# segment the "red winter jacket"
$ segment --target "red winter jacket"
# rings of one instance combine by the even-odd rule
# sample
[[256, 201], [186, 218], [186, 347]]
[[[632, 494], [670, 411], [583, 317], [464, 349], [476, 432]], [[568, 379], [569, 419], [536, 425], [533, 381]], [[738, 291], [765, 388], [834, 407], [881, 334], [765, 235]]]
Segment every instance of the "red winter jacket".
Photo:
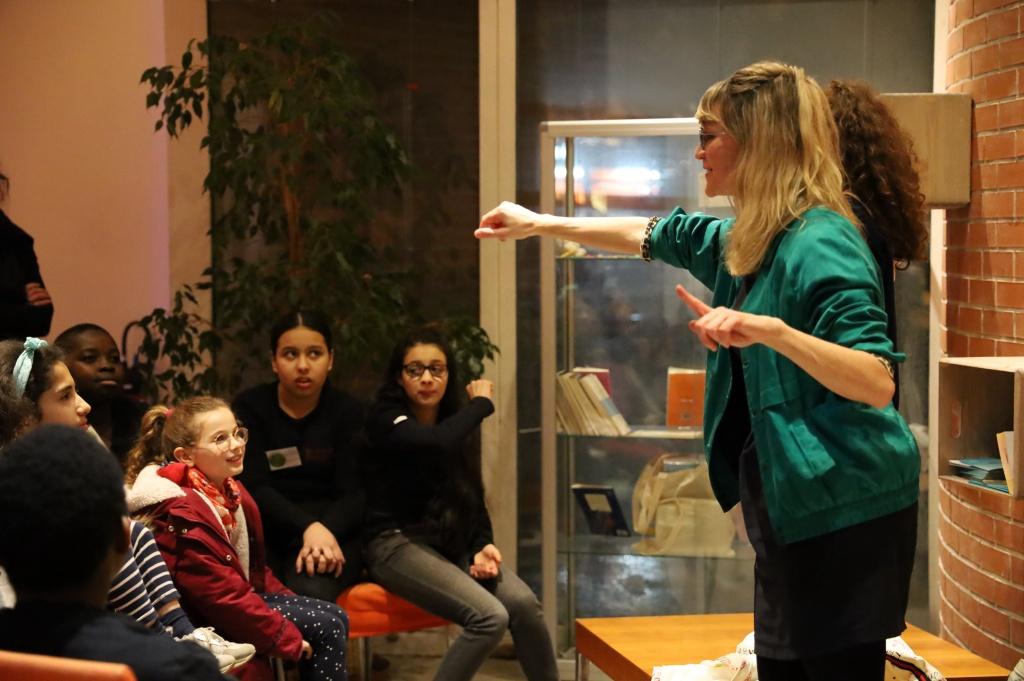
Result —
[[[302, 635], [296, 626], [262, 600], [258, 593], [276, 593], [293, 594], [273, 574], [266, 564], [263, 528], [256, 502], [240, 483], [241, 503], [247, 525], [249, 545], [249, 578], [245, 576], [236, 550], [210, 507], [188, 483], [186, 465], [175, 463], [159, 468], [158, 476], [179, 485], [185, 495], [166, 498], [155, 505], [139, 510], [146, 516], [171, 575], [182, 596], [182, 605], [187, 613], [199, 623], [213, 627], [227, 640], [252, 643], [260, 655], [299, 660], [302, 650]], [[264, 678], [263, 670], [254, 670], [246, 678]]]

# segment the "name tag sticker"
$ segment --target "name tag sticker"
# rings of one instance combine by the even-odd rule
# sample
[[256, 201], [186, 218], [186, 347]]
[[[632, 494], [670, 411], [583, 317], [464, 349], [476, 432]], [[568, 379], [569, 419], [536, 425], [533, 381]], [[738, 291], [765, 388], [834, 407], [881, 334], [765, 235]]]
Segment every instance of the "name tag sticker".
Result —
[[265, 453], [271, 472], [272, 471], [302, 466], [302, 462], [300, 454], [297, 448], [293, 446], [284, 448], [271, 450], [267, 450]]

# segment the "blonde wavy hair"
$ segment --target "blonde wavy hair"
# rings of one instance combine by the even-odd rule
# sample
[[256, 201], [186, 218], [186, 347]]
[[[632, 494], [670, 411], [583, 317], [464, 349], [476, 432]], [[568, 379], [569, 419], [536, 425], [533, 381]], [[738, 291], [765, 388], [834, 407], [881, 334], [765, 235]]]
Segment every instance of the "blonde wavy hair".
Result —
[[737, 218], [725, 245], [725, 264], [733, 275], [747, 275], [758, 270], [772, 241], [788, 224], [813, 207], [824, 206], [857, 224], [844, 191], [843, 173], [839, 159], [837, 130], [825, 95], [819, 85], [798, 66], [766, 61], [753, 64], [737, 71], [728, 78], [709, 87], [700, 100], [696, 117], [701, 123], [718, 122], [739, 143], [737, 162], [733, 171], [734, 199]]

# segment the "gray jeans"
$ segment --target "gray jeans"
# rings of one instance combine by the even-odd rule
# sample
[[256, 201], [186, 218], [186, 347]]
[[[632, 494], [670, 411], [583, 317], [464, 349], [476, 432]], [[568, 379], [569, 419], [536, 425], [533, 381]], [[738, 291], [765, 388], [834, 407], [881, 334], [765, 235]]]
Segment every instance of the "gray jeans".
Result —
[[368, 544], [365, 556], [372, 579], [388, 590], [428, 611], [463, 627], [463, 631], [445, 654], [434, 678], [438, 681], [469, 681], [500, 641], [506, 629], [510, 629], [520, 664], [528, 681], [557, 681], [558, 676], [552, 643], [545, 626], [539, 601], [527, 585], [513, 572], [502, 567], [498, 578], [479, 581], [428, 546], [414, 542], [400, 532], [381, 534]]

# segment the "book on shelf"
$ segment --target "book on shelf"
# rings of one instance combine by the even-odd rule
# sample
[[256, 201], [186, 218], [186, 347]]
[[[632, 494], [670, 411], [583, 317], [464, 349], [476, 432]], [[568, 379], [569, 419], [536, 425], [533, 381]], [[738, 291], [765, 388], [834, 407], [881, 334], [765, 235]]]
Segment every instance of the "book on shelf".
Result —
[[704, 404], [705, 374], [704, 369], [691, 369], [675, 367], [668, 367], [667, 372], [666, 407], [666, 425], [670, 427], [696, 428], [702, 426]]
[[576, 483], [570, 487], [585, 517], [590, 533], [594, 534], [627, 537], [632, 536], [614, 490], [611, 486]]
[[1002, 492], [1009, 492], [1002, 463], [999, 458], [991, 457], [975, 457], [977, 458], [955, 459], [948, 460], [953, 474], [979, 486], [992, 488]]
[[594, 408], [575, 375], [569, 371], [561, 376], [561, 381], [568, 399], [569, 406], [575, 425], [575, 433], [587, 435], [602, 435], [599, 420], [594, 412]]
[[608, 435], [629, 435], [631, 429], [607, 392], [604, 385], [595, 374], [583, 374], [579, 379], [581, 385], [587, 393], [595, 407], [601, 420]]
[[995, 480], [986, 480], [968, 479], [968, 483], [978, 486], [1009, 494], [1010, 490], [1005, 481]]
[[590, 375], [594, 375], [604, 388], [605, 392], [611, 397], [612, 391], [610, 375], [610, 370], [606, 368], [593, 367], [587, 366], [576, 366], [570, 372], [579, 376]]
[[609, 395], [602, 382], [599, 370], [595, 371], [590, 367], [579, 373], [575, 370], [559, 373], [556, 377], [556, 423], [561, 432], [576, 434], [600, 436], [618, 436], [630, 434], [631, 429]]
[[998, 449], [1006, 482], [1008, 494], [1016, 495], [1016, 488], [1018, 481], [1014, 478], [1012, 461], [1014, 453], [1014, 431], [1004, 431], [996, 434]]
[[583, 426], [580, 422], [577, 415], [577, 409], [570, 395], [570, 389], [567, 384], [567, 376], [566, 372], [560, 372], [556, 377], [556, 421], [561, 424], [561, 431], [568, 433], [583, 433]]

